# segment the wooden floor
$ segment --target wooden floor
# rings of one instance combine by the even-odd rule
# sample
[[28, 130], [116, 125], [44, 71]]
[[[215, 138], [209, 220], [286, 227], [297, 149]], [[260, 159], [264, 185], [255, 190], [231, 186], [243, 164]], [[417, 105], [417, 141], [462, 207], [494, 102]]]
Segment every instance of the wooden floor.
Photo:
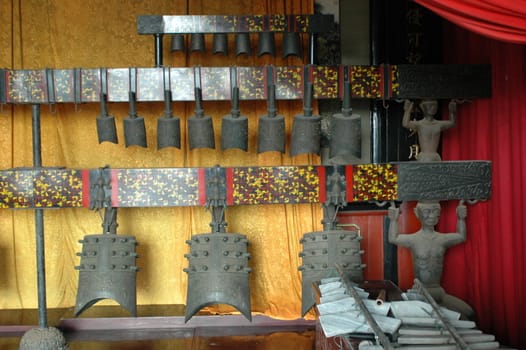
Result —
[[[213, 350], [253, 349], [276, 350], [288, 349], [309, 350], [315, 349], [315, 321], [301, 319], [293, 320], [278, 320], [259, 315], [254, 315], [251, 322], [239, 315], [195, 315], [186, 324], [180, 308], [172, 306], [139, 307], [137, 313], [138, 317], [130, 317], [117, 306], [94, 306], [78, 317], [73, 317], [73, 309], [56, 309], [48, 310], [48, 324], [61, 330], [68, 342], [69, 349], [95, 349], [99, 350], [114, 349]], [[1, 310], [0, 315], [0, 349], [18, 349], [20, 339], [26, 331], [38, 326], [38, 310]]]

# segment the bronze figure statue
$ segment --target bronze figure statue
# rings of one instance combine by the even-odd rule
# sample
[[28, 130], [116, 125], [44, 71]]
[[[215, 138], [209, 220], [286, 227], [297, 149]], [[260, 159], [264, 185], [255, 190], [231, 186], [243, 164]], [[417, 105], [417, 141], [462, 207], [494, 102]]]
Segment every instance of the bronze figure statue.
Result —
[[394, 206], [389, 207], [388, 216], [390, 220], [389, 229], [389, 243], [409, 248], [412, 253], [413, 266], [415, 277], [426, 287], [437, 303], [450, 309], [459, 312], [466, 318], [471, 319], [474, 315], [473, 309], [466, 303], [460, 299], [446, 293], [440, 284], [442, 276], [444, 256], [448, 248], [466, 241], [466, 226], [465, 219], [467, 215], [467, 209], [461, 200], [456, 210], [457, 218], [457, 232], [451, 233], [440, 233], [434, 230], [440, 218], [441, 207], [439, 201], [419, 201], [414, 209], [415, 214], [421, 224], [420, 230], [413, 234], [399, 234], [398, 223], [400, 210]]
[[403, 126], [417, 133], [420, 150], [417, 156], [417, 160], [426, 162], [437, 161], [441, 161], [441, 157], [438, 153], [438, 148], [442, 131], [451, 128], [455, 125], [455, 120], [457, 108], [457, 103], [452, 100], [449, 104], [449, 120], [440, 120], [434, 119], [438, 109], [438, 104], [437, 100], [431, 99], [425, 99], [418, 105], [423, 113], [423, 118], [419, 120], [412, 120], [410, 119], [414, 104], [414, 102], [407, 100], [404, 101], [404, 113], [402, 123]]

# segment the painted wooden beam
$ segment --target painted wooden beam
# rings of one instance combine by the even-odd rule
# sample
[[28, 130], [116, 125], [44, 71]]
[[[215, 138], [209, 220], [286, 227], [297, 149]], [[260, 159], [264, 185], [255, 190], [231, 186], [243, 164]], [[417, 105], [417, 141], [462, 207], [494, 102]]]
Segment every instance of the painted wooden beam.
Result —
[[[226, 205], [296, 204], [305, 203], [325, 203], [335, 196], [343, 195], [343, 201], [348, 203], [361, 202], [416, 200], [489, 199], [491, 192], [491, 161], [458, 161], [430, 163], [416, 162], [330, 166], [221, 167], [219, 172], [210, 171], [218, 168], [184, 168], [94, 169], [26, 168], [0, 171], [0, 208], [38, 208], [101, 207], [110, 205], [114, 207], [157, 207], [204, 206], [208, 201], [223, 198]], [[210, 186], [211, 181], [219, 185], [215, 188]]]

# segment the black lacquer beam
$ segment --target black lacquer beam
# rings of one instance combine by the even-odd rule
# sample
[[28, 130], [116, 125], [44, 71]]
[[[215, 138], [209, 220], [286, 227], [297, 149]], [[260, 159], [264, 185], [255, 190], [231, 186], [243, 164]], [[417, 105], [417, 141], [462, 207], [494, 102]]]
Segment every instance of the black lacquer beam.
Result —
[[[188, 67], [170, 67], [138, 68], [89, 68], [22, 70], [0, 70], [0, 103], [21, 104], [80, 103], [99, 102], [101, 87], [101, 69], [107, 77], [107, 102], [129, 102], [129, 71], [136, 71], [137, 81], [136, 102], [164, 101], [165, 75], [170, 77], [172, 101], [194, 101], [194, 96], [196, 68]], [[351, 99], [361, 99], [451, 98], [458, 99], [483, 98], [491, 97], [491, 65], [391, 65], [369, 66], [352, 65], [330, 66], [321, 66], [313, 65], [308, 67], [312, 73], [313, 95], [314, 99], [341, 99], [343, 94], [343, 84], [345, 73], [349, 78]], [[230, 101], [232, 97], [230, 88], [232, 76], [230, 67], [201, 67], [197, 69], [201, 77], [202, 100], [223, 101]], [[281, 100], [303, 99], [304, 82], [303, 75], [305, 66], [274, 66], [275, 75], [276, 99]], [[266, 67], [236, 67], [236, 74], [240, 100], [265, 100], [267, 87], [265, 76]]]
[[243, 16], [225, 15], [143, 15], [137, 17], [137, 34], [182, 34], [201, 33], [205, 34], [210, 33], [239, 33], [280, 32], [291, 31], [295, 32], [314, 33], [328, 32], [334, 30], [334, 15], [325, 15], [318, 14], [314, 15], [247, 15]]

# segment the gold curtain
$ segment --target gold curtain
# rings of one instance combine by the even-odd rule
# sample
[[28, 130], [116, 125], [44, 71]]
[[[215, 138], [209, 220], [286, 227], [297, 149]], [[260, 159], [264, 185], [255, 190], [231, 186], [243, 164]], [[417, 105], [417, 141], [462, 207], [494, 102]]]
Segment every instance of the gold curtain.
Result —
[[[0, 20], [3, 25], [0, 37], [4, 47], [0, 52], [0, 67], [14, 69], [126, 67], [150, 67], [154, 65], [153, 36], [137, 35], [136, 20], [138, 15], [157, 14], [171, 15], [264, 14], [307, 14], [313, 12], [313, 1], [291, 0], [163, 0], [144, 2], [113, 0], [70, 1], [66, 0], [1, 0]], [[116, 119], [120, 144], [98, 144], [94, 119], [100, 113], [98, 104], [60, 104], [41, 107], [42, 159], [44, 167], [95, 168], [107, 165], [114, 168], [229, 166], [266, 165], [318, 164], [319, 157], [303, 155], [292, 158], [278, 152], [256, 153], [257, 131], [257, 117], [266, 113], [266, 102], [241, 101], [241, 112], [249, 116], [249, 151], [197, 149], [190, 151], [183, 133], [181, 149], [168, 148], [156, 150], [156, 119], [163, 114], [163, 103], [137, 103], [138, 114], [145, 117], [148, 141], [148, 148], [124, 147], [122, 122], [128, 111], [127, 104], [109, 103], [109, 111]], [[298, 254], [301, 249], [299, 241], [304, 233], [321, 229], [321, 208], [317, 205], [266, 205], [227, 208], [227, 231], [246, 234], [250, 242], [249, 251], [252, 255], [250, 280], [252, 311], [280, 318], [298, 318], [301, 310], [301, 275], [297, 269], [301, 262]], [[194, 234], [209, 232], [210, 215], [203, 207], [188, 208], [123, 208], [118, 211], [118, 233], [136, 236], [138, 243], [137, 304], [185, 304], [187, 276], [182, 269], [188, 265], [184, 255], [189, 250], [185, 242]], [[84, 209], [45, 210], [44, 221], [48, 308], [73, 307], [76, 297], [79, 259], [75, 254], [82, 249], [78, 242], [84, 235], [101, 233], [101, 218], [98, 213]], [[0, 309], [37, 308], [34, 215], [32, 210], [19, 211], [3, 210], [0, 214]], [[31, 105], [6, 105], [0, 115], [0, 165], [2, 169], [32, 166]], [[227, 66], [302, 65], [302, 61], [296, 57], [282, 58], [279, 51], [276, 57], [251, 55], [235, 57], [232, 39], [229, 57], [211, 54], [211, 41], [207, 41], [207, 53], [170, 53], [169, 36], [164, 36], [164, 66]], [[212, 115], [218, 144], [221, 118], [230, 111], [230, 102], [204, 101], [205, 114]], [[285, 116], [289, 137], [294, 115], [301, 113], [301, 101], [278, 101], [278, 111]], [[181, 117], [181, 129], [186, 131], [186, 120], [194, 111], [194, 103], [174, 102], [174, 114]], [[220, 305], [215, 311], [223, 312]]]

